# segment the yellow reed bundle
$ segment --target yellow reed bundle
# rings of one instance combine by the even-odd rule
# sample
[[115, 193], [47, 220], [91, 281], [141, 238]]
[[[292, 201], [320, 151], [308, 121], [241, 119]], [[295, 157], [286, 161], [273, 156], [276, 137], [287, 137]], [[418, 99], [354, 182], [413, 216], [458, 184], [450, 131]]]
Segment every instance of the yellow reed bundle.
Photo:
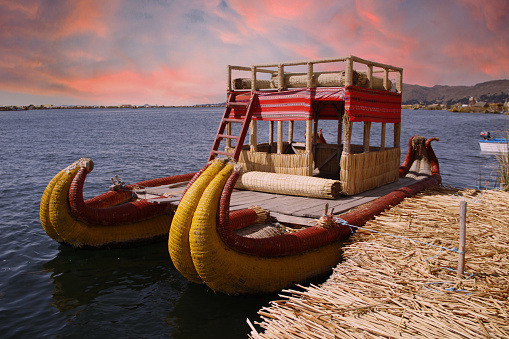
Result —
[[201, 280], [194, 267], [191, 256], [189, 241], [189, 231], [191, 227], [191, 222], [199, 201], [204, 191], [217, 174], [222, 170], [225, 165], [226, 160], [215, 160], [198, 178], [188, 189], [186, 193], [182, 198], [176, 211], [171, 224], [168, 241], [168, 251], [175, 267], [184, 277], [191, 281], [199, 283]]
[[347, 195], [352, 195], [398, 180], [399, 176], [400, 152], [400, 148], [391, 148], [380, 151], [356, 154], [343, 154], [341, 158], [341, 172], [340, 174], [343, 193]]
[[241, 174], [236, 184], [235, 188], [272, 193], [281, 194], [320, 198], [335, 199], [341, 194], [341, 185], [339, 181], [315, 177], [293, 175], [272, 173], [252, 171]]
[[46, 188], [41, 199], [40, 208], [40, 220], [44, 230], [50, 237], [56, 241], [60, 242], [64, 240], [58, 235], [51, 223], [49, 205], [52, 191], [63, 175], [65, 171], [60, 171], [49, 183]]
[[[43, 226], [50, 236], [55, 232], [60, 240], [74, 247], [81, 247], [86, 246], [97, 247], [112, 246], [112, 245], [145, 240], [161, 237], [168, 233], [168, 226], [171, 222], [172, 216], [167, 213], [151, 219], [124, 225], [116, 225], [102, 226], [89, 224], [76, 219], [72, 213], [69, 206], [69, 190], [72, 181], [81, 167], [93, 166], [90, 159], [82, 158], [62, 171], [52, 181], [45, 192], [41, 201], [41, 220], [45, 220]], [[48, 232], [52, 227], [53, 231]]]

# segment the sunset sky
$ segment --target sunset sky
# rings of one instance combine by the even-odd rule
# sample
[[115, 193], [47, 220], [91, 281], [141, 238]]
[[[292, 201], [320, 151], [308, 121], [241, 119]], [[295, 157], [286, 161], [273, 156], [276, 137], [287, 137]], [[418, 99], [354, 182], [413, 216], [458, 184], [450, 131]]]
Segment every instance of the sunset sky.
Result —
[[0, 0], [0, 106], [38, 104], [115, 104], [188, 105], [225, 101], [226, 64], [245, 65], [354, 55], [404, 68], [404, 83], [426, 85], [472, 85], [485, 81], [509, 78], [509, 0], [308, 0], [173, 0]]

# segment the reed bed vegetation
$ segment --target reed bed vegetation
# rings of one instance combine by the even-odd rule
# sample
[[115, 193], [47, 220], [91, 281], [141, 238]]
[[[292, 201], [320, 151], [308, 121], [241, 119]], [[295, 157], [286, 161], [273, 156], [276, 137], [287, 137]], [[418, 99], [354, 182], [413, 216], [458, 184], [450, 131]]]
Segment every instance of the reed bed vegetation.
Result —
[[[331, 277], [322, 285], [301, 286], [283, 291], [280, 299], [260, 310], [261, 321], [256, 323], [264, 330], [260, 334], [252, 327], [251, 338], [509, 338], [509, 193], [502, 190], [479, 191], [475, 190], [460, 190], [449, 187], [436, 187], [414, 197], [406, 199], [400, 204], [386, 211], [359, 229], [344, 248], [344, 261], [335, 268]], [[460, 203], [463, 199], [467, 202], [465, 271], [459, 275], [456, 271], [459, 253], [455, 249], [458, 245]]]
[[[509, 191], [509, 152], [502, 152], [496, 154], [497, 168], [497, 182], [499, 183], [499, 187], [505, 191]], [[509, 149], [509, 131], [505, 130], [503, 132], [507, 145], [506, 145]]]

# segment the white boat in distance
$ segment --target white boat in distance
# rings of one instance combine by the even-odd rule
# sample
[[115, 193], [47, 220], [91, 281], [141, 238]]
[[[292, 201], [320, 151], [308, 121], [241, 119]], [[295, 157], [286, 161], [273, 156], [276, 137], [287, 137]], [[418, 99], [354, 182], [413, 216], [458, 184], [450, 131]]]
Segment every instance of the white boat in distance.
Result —
[[509, 147], [509, 140], [506, 138], [501, 138], [497, 137], [495, 138], [491, 136], [491, 132], [484, 131], [480, 133], [481, 140], [480, 138], [479, 143], [481, 152], [492, 153], [508, 153]]

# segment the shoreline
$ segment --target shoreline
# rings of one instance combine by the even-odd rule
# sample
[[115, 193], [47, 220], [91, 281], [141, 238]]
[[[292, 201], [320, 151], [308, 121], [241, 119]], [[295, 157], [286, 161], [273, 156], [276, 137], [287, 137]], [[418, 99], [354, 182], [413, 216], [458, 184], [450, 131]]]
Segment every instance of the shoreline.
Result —
[[219, 107], [223, 107], [226, 105], [223, 103], [219, 104], [204, 104], [175, 106], [171, 105], [143, 105], [139, 106], [135, 105], [119, 105], [97, 106], [93, 105], [89, 106], [75, 105], [77, 106], [62, 106], [42, 105], [36, 106], [32, 105], [28, 106], [1, 106], [0, 111], [19, 111], [36, 110], [59, 109], [130, 109], [153, 108], [196, 108]]

